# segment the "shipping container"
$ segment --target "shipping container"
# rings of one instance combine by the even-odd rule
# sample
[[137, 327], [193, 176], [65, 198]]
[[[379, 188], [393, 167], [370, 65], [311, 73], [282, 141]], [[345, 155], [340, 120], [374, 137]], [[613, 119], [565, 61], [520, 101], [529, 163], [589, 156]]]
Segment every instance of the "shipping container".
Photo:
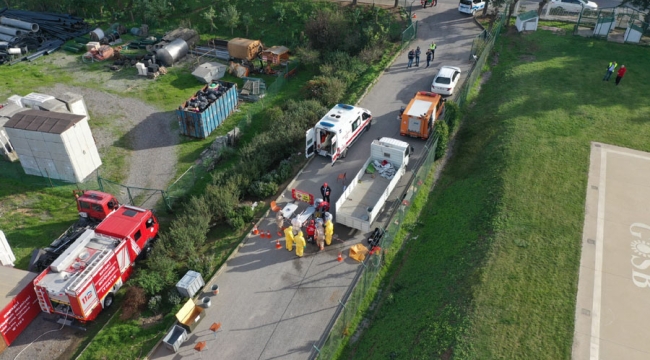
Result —
[[187, 340], [188, 336], [187, 330], [182, 327], [178, 325], [174, 325], [174, 326], [165, 337], [163, 340], [164, 345], [170, 350], [176, 353], [182, 344]]
[[177, 115], [181, 134], [202, 139], [207, 138], [211, 132], [215, 130], [236, 108], [238, 103], [238, 99], [237, 84], [223, 81], [214, 81], [206, 85], [191, 98], [180, 106], [177, 111]]

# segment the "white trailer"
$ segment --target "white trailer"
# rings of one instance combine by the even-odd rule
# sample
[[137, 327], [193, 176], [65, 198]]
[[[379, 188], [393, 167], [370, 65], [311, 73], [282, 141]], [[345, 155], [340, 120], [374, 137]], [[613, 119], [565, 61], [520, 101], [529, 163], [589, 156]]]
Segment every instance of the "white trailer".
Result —
[[382, 138], [371, 142], [371, 155], [361, 169], [353, 179], [335, 204], [336, 222], [364, 232], [369, 232], [372, 224], [390, 195], [405, 172], [411, 154], [413, 150], [409, 144], [403, 141], [390, 138]]

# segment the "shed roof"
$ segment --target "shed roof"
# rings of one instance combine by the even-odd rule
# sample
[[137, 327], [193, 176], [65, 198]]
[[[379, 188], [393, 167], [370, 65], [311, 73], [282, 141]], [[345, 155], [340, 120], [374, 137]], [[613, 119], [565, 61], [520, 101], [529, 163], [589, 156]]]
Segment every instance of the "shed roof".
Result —
[[533, 19], [536, 17], [538, 17], [538, 14], [536, 10], [532, 10], [518, 15], [518, 17], [521, 21], [525, 21]]
[[289, 52], [289, 50], [287, 47], [283, 46], [274, 46], [270, 48], [264, 50], [263, 53], [270, 53], [276, 55], [282, 55]]
[[39, 274], [5, 266], [0, 266], [0, 310], [10, 303], [12, 299], [30, 283]]
[[6, 128], [20, 129], [24, 130], [41, 132], [57, 134], [61, 134], [73, 126], [80, 121], [86, 118], [85, 116], [72, 114], [34, 110], [29, 110], [12, 115], [11, 119], [3, 126]]

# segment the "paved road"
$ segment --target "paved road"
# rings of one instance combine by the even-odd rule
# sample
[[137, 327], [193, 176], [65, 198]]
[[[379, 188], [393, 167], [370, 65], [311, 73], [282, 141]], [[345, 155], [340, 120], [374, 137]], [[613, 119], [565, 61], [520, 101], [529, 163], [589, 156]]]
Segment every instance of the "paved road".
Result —
[[650, 320], [650, 309], [647, 305], [650, 282], [650, 223], [648, 219], [650, 211], [647, 200], [650, 196], [650, 190], [647, 179], [650, 174], [650, 153], [592, 142], [586, 203], [579, 279], [575, 318], [576, 323], [572, 355], [573, 360], [626, 359], [637, 360], [650, 359], [649, 329], [647, 325]]
[[[209, 284], [218, 283], [221, 293], [215, 296], [202, 321], [178, 353], [173, 354], [161, 345], [154, 353], [152, 359], [175, 359], [199, 355], [192, 349], [198, 341], [208, 341], [203, 358], [220, 359], [306, 359], [311, 352], [313, 344], [319, 340], [335, 313], [339, 301], [351, 285], [359, 264], [347, 258], [339, 264], [336, 260], [339, 251], [346, 253], [350, 246], [364, 240], [366, 234], [335, 224], [335, 237], [339, 239], [322, 253], [309, 244], [304, 258], [299, 258], [283, 249], [275, 250], [276, 228], [270, 217], [263, 220], [260, 229], [272, 231], [273, 240], [251, 237], [246, 240], [235, 255]], [[428, 90], [437, 68], [442, 64], [460, 66], [465, 74], [470, 65], [468, 61], [472, 40], [480, 31], [471, 18], [458, 13], [455, 2], [440, 2], [437, 7], [415, 10], [420, 23], [418, 38], [412, 45], [424, 48], [433, 40], [439, 45], [431, 68], [406, 68], [406, 53], [402, 54], [379, 80], [360, 105], [371, 110], [374, 116], [373, 126], [350, 150], [346, 159], [338, 162], [332, 167], [327, 159], [318, 157], [311, 161], [286, 190], [278, 203], [283, 207], [290, 199], [290, 188], [296, 188], [317, 195], [322, 182], [328, 182], [332, 188], [332, 204], [341, 195], [343, 185], [335, 180], [340, 173], [347, 173], [351, 179], [369, 155], [369, 144], [373, 139], [384, 136], [399, 137], [397, 115], [401, 106], [406, 105], [416, 91]], [[411, 165], [420, 158], [424, 143], [420, 140], [408, 140], [416, 149]], [[221, 322], [222, 329], [215, 338], [208, 328], [213, 322]], [[405, 179], [392, 196], [404, 189]], [[405, 178], [413, 176], [410, 170]]]

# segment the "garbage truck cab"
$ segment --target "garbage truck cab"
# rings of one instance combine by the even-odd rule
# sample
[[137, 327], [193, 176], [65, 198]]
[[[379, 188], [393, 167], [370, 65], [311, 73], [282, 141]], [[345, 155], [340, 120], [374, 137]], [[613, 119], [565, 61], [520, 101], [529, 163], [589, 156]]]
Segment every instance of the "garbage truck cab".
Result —
[[371, 127], [372, 115], [369, 110], [351, 105], [341, 104], [337, 104], [312, 128], [306, 131], [306, 149], [305, 154], [308, 159], [315, 154], [331, 157], [332, 166], [338, 158], [345, 158], [349, 148], [360, 135]]

